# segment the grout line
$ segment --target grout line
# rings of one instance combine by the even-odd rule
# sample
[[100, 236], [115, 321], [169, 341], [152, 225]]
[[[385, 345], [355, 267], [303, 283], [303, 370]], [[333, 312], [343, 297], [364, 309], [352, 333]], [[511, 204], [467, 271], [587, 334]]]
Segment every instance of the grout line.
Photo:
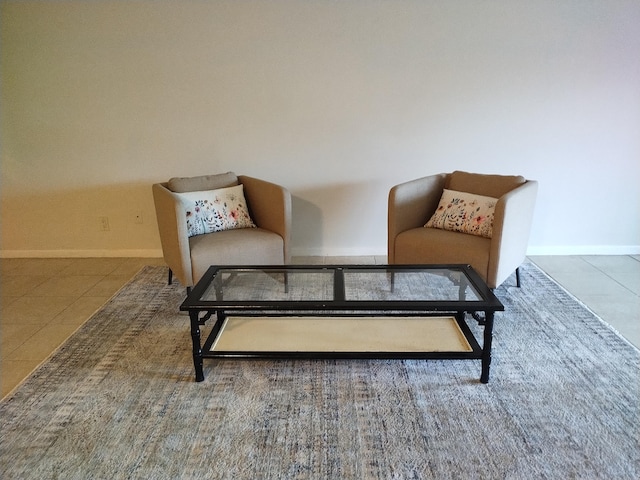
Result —
[[[627, 291], [633, 296], [638, 297], [638, 294], [632, 290], [626, 285], [610, 275], [607, 271], [596, 265], [581, 257], [581, 259], [594, 268], [606, 276], [611, 280], [616, 283]], [[628, 258], [633, 261], [640, 261], [636, 259], [630, 255], [622, 256]]]

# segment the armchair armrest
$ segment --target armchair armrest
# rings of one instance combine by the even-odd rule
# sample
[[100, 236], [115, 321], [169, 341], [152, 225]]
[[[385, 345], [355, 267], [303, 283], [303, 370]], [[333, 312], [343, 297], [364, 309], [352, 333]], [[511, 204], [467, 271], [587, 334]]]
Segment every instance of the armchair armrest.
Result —
[[164, 259], [167, 264], [183, 285], [192, 285], [192, 273], [189, 244], [186, 221], [178, 221], [184, 219], [184, 211], [178, 196], [169, 190], [166, 183], [152, 184], [152, 189], [154, 200], [157, 220]]
[[291, 199], [290, 192], [285, 188], [276, 184], [252, 177], [239, 174], [238, 179], [243, 184], [245, 196], [248, 204], [253, 221], [259, 227], [277, 233], [283, 238], [284, 246], [284, 260], [285, 264], [290, 263], [291, 257], [290, 251], [291, 223]]
[[496, 285], [500, 284], [525, 260], [532, 223], [538, 186], [538, 181], [528, 180], [523, 184], [499, 198], [495, 208], [494, 229], [491, 247], [488, 277], [496, 279]]
[[393, 265], [395, 258], [395, 239], [398, 234], [404, 231], [422, 226], [426, 223], [437, 207], [442, 194], [447, 174], [438, 174], [417, 179], [397, 185], [390, 189], [388, 201], [388, 263]]

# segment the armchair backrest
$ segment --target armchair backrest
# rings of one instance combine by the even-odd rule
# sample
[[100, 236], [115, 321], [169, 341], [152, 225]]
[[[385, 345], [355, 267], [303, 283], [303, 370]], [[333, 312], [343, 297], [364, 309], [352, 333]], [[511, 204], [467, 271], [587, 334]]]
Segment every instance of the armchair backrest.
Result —
[[239, 185], [239, 180], [235, 173], [231, 172], [228, 172], [223, 174], [208, 175], [193, 177], [174, 177], [167, 182], [166, 187], [171, 191], [175, 193], [184, 193], [189, 192], [214, 190]]
[[455, 171], [449, 174], [445, 183], [445, 188], [452, 190], [497, 198], [501, 197], [508, 192], [525, 183], [526, 179], [521, 176], [495, 175], [471, 173], [460, 171]]

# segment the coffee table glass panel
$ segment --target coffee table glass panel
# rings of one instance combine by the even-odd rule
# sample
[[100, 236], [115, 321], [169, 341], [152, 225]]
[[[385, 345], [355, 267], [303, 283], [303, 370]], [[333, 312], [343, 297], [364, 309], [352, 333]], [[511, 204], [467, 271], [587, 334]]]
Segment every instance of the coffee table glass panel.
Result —
[[[500, 302], [473, 269], [467, 265], [392, 265], [295, 265], [291, 266], [237, 266], [211, 267], [190, 293], [180, 308], [190, 314], [196, 381], [204, 380], [202, 358], [254, 358], [263, 357], [324, 358], [425, 358], [482, 359], [481, 382], [488, 382], [494, 312], [505, 309]], [[472, 314], [483, 328], [483, 344], [481, 348], [467, 323], [466, 313]], [[203, 346], [200, 339], [200, 329], [213, 316], [215, 322]], [[277, 337], [285, 347], [280, 348], [273, 343], [259, 341], [268, 337]], [[451, 347], [454, 337], [460, 338], [460, 348]], [[439, 337], [449, 327], [449, 338]], [[235, 331], [240, 342], [235, 342], [232, 336]], [[336, 339], [343, 341], [340, 345], [331, 343]]]

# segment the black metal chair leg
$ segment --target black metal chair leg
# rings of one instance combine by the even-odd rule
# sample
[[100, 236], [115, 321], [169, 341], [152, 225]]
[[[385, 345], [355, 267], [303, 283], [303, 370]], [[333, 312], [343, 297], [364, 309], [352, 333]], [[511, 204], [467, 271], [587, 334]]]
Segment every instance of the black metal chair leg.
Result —
[[517, 267], [515, 272], [516, 274], [516, 285], [518, 288], [522, 288], [521, 287], [520, 271], [519, 267]]
[[173, 273], [170, 267], [168, 270], [168, 285], [172, 285]]

